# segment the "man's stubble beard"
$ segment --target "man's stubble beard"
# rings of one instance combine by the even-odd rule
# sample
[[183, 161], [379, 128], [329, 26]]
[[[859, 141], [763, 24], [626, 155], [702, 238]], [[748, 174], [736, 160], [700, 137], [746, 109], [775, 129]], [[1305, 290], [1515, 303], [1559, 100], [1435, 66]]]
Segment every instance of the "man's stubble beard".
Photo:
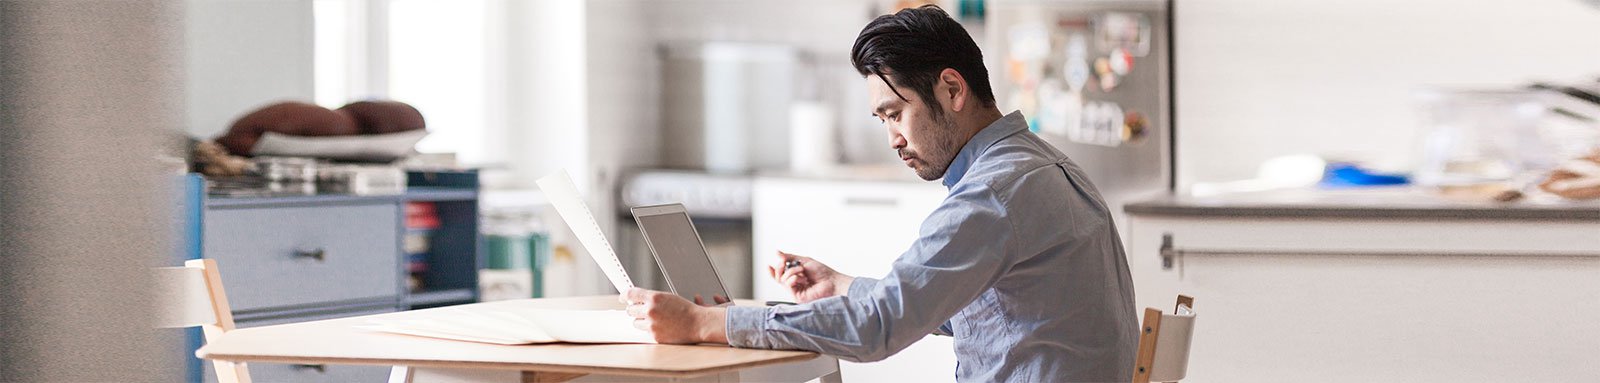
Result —
[[921, 178], [927, 181], [937, 180], [944, 176], [960, 147], [957, 146], [959, 138], [954, 117], [948, 114], [943, 113], [935, 118], [935, 122], [939, 127], [930, 138], [934, 145], [927, 148], [928, 152], [918, 157], [929, 166], [913, 170]]

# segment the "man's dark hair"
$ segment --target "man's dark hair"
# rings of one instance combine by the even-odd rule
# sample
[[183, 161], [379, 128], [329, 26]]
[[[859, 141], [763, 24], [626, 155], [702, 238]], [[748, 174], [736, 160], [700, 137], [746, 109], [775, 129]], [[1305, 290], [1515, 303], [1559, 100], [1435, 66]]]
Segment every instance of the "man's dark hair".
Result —
[[935, 99], [934, 86], [941, 71], [947, 68], [953, 69], [962, 75], [976, 98], [986, 106], [994, 106], [995, 100], [980, 49], [962, 25], [937, 6], [926, 5], [921, 7], [903, 9], [893, 14], [879, 16], [864, 27], [858, 36], [852, 49], [852, 64], [862, 76], [875, 75], [882, 79], [900, 99], [910, 102], [894, 85], [899, 84], [915, 91], [937, 116], [943, 112]]

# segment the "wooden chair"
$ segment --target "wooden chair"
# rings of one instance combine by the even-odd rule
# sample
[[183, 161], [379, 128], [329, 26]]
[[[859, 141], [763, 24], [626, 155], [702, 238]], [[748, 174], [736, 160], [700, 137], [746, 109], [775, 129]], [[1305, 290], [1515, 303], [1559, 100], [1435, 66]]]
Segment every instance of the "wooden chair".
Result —
[[[236, 328], [215, 260], [210, 259], [187, 260], [184, 267], [163, 267], [155, 269], [158, 299], [161, 307], [156, 323], [158, 327], [173, 328], [201, 327], [205, 341], [209, 342]], [[237, 363], [212, 360], [219, 383], [252, 383], [246, 362]], [[389, 383], [408, 383], [412, 381], [413, 369], [403, 366], [394, 366], [391, 371]]]
[[1175, 382], [1185, 378], [1188, 362], [1195, 316], [1193, 310], [1193, 297], [1179, 294], [1173, 314], [1164, 314], [1158, 309], [1149, 307], [1145, 310], [1135, 368], [1134, 383], [1165, 382]]
[[[234, 329], [235, 325], [215, 261], [211, 259], [186, 260], [184, 267], [163, 267], [155, 269], [161, 311], [158, 315], [157, 326], [167, 328], [183, 328], [201, 326], [205, 341], [209, 342]], [[212, 360], [220, 383], [250, 383], [251, 379], [246, 364]]]

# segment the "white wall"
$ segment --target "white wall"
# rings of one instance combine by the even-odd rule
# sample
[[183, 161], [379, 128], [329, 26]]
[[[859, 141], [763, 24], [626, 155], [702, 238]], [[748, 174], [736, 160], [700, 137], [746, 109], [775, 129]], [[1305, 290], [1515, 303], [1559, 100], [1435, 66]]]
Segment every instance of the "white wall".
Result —
[[[646, 31], [655, 43], [669, 43], [703, 41], [746, 42], [790, 45], [799, 49], [808, 64], [814, 64], [815, 68], [802, 68], [795, 88], [800, 99], [815, 97], [834, 106], [839, 125], [842, 159], [848, 162], [865, 162], [898, 163], [898, 159], [888, 148], [882, 126], [869, 115], [864, 84], [850, 65], [849, 51], [862, 27], [873, 18], [883, 1], [855, 0], [813, 0], [802, 2], [771, 0], [659, 0], [647, 2], [650, 23]], [[660, 84], [660, 77], [647, 78], [652, 84]], [[673, 91], [667, 88], [662, 95], [667, 97]]]
[[1176, 0], [1176, 45], [1177, 171], [1180, 188], [1198, 182], [1250, 178], [1261, 161], [1284, 154], [1315, 153], [1374, 161], [1380, 164], [1407, 164], [1419, 131], [1410, 92], [1425, 84], [1456, 86], [1519, 86], [1533, 80], [1568, 81], [1600, 77], [1600, 9], [1579, 0], [1484, 1], [1419, 0], [1397, 1], [1371, 0], [1333, 1], [1293, 0]]
[[[867, 3], [859, 0], [829, 0], [798, 5], [779, 1], [681, 0], [596, 0], [581, 2], [549, 1], [507, 2], [510, 38], [510, 131], [507, 144], [513, 177], [506, 188], [534, 188], [533, 180], [561, 169], [569, 169], [609, 238], [618, 239], [613, 197], [620, 177], [625, 170], [658, 166], [661, 162], [660, 97], [671, 97], [672, 90], [662, 89], [657, 50], [662, 43], [684, 41], [731, 41], [786, 43], [831, 56], [847, 67], [847, 53], [856, 33], [869, 15]], [[550, 295], [605, 293], [611, 289], [580, 247], [570, 240], [570, 233], [558, 228], [555, 234], [558, 243], [565, 242], [576, 257], [568, 278], [552, 275], [546, 286]]]
[[313, 37], [313, 17], [311, 0], [237, 0], [223, 1], [189, 0], [184, 2], [186, 15], [185, 58], [187, 72], [186, 97], [187, 117], [184, 129], [191, 136], [209, 138], [224, 132], [235, 119], [267, 103], [285, 100], [312, 101], [314, 96]]

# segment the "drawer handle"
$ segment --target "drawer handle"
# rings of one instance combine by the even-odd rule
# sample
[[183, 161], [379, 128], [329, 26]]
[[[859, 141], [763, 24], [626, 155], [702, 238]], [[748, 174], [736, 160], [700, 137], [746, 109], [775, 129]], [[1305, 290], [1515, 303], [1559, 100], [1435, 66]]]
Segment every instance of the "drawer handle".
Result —
[[325, 260], [326, 256], [326, 252], [323, 248], [319, 248], [312, 250], [296, 250], [293, 255], [297, 258], [311, 258], [320, 262]]
[[1183, 253], [1179, 250], [1174, 249], [1173, 244], [1173, 235], [1170, 233], [1164, 233], [1162, 237], [1162, 242], [1158, 252], [1162, 261], [1162, 270], [1169, 270], [1173, 269], [1174, 259], [1175, 258]]
[[293, 364], [289, 366], [295, 370], [312, 370], [318, 373], [326, 373], [326, 365], [320, 364]]

